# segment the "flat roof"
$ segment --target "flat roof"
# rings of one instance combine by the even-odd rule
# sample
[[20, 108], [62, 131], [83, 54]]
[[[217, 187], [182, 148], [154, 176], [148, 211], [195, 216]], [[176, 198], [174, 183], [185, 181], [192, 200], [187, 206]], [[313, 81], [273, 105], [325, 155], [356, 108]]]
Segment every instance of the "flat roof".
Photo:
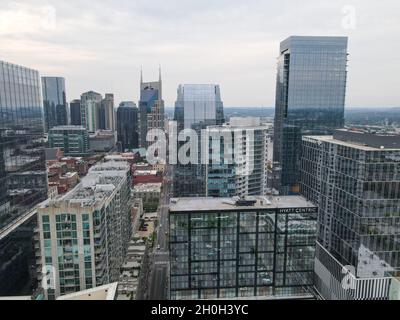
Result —
[[209, 197], [199, 198], [180, 198], [172, 199], [169, 208], [170, 212], [193, 212], [210, 211], [214, 210], [219, 211], [232, 211], [264, 209], [280, 209], [303, 208], [316, 208], [315, 205], [301, 196], [255, 196], [253, 197], [247, 197], [246, 200], [257, 200], [256, 204], [253, 206], [240, 206], [236, 205], [233, 198], [213, 198]]
[[383, 148], [383, 149], [375, 147], [369, 146], [354, 142], [350, 141], [344, 141], [336, 139], [332, 136], [325, 135], [327, 136], [303, 136], [303, 138], [309, 139], [313, 139], [318, 141], [331, 143], [360, 150], [367, 151], [387, 151], [400, 150], [399, 148], [392, 148], [394, 149], [388, 148]]
[[70, 294], [64, 295], [57, 298], [57, 300], [114, 300], [117, 290], [118, 283], [116, 281], [115, 283], [111, 283], [106, 285], [101, 286], [90, 289], [77, 292]]

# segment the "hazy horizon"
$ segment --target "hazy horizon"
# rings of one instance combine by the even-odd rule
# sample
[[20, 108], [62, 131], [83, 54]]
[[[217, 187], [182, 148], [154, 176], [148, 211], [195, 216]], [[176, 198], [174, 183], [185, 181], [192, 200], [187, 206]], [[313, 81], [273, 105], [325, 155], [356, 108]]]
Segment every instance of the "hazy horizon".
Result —
[[120, 0], [97, 2], [48, 0], [24, 1], [0, 0], [0, 41], [2, 45], [1, 60], [29, 67], [38, 70], [42, 76], [60, 76], [66, 79], [67, 97], [68, 101], [78, 98], [81, 93], [91, 90], [104, 94], [110, 92], [115, 94], [117, 106], [123, 100], [138, 101], [139, 93], [140, 70], [142, 65], [145, 82], [157, 80], [159, 64], [161, 64], [163, 77], [163, 94], [166, 105], [174, 106], [177, 86], [182, 83], [216, 83], [220, 85], [222, 99], [226, 106], [275, 106], [276, 59], [279, 54], [279, 42], [292, 35], [349, 36], [349, 68], [346, 105], [359, 107], [398, 106], [399, 96], [397, 76], [400, 72], [397, 55], [400, 50], [400, 1], [384, 0], [323, 1], [311, 0], [301, 3], [285, 0], [279, 2], [256, 0], [251, 1], [237, 0], [168, 1]]

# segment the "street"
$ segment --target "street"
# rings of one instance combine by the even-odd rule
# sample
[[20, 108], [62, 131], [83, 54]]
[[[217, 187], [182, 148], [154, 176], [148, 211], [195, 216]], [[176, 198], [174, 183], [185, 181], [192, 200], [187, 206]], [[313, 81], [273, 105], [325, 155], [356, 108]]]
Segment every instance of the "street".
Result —
[[156, 244], [155, 242], [152, 263], [152, 269], [150, 273], [148, 290], [147, 295], [148, 299], [153, 300], [168, 300], [169, 268], [169, 248], [168, 242], [169, 232], [168, 210], [171, 188], [171, 183], [172, 179], [171, 174], [170, 167], [166, 164], [163, 188], [160, 200], [160, 206], [158, 212], [158, 222]]

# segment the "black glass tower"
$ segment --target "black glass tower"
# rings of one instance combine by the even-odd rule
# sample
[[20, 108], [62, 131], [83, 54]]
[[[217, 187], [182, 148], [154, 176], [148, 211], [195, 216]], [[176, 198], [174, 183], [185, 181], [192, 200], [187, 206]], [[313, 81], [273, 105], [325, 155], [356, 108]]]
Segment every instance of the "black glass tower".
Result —
[[138, 109], [134, 102], [121, 102], [117, 110], [117, 123], [118, 141], [121, 147], [121, 152], [129, 149], [136, 149], [139, 147], [139, 143], [138, 122]]
[[36, 270], [33, 240], [35, 223], [35, 217], [30, 218], [29, 214], [36, 204], [47, 198], [47, 177], [44, 156], [44, 146], [43, 139], [44, 133], [42, 100], [40, 78], [37, 71], [20, 66], [0, 61], [0, 295], [9, 295], [30, 294], [36, 284], [35, 277]]
[[65, 79], [61, 77], [42, 77], [42, 90], [44, 111], [45, 127], [45, 131], [48, 132], [52, 127], [62, 125], [68, 125], [68, 117], [66, 97], [65, 86]]
[[71, 125], [75, 125], [78, 126], [82, 125], [81, 118], [81, 101], [78, 99], [77, 99], [70, 102], [70, 114], [71, 120], [70, 118]]

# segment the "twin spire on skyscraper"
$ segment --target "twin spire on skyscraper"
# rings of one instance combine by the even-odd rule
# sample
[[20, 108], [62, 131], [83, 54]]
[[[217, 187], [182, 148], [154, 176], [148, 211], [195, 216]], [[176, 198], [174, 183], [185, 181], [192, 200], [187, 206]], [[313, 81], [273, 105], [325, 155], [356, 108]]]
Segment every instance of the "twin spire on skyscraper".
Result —
[[[143, 84], [143, 68], [141, 65], [140, 74], [140, 83]], [[162, 81], [161, 70], [161, 66], [159, 63], [159, 80], [160, 84]]]

